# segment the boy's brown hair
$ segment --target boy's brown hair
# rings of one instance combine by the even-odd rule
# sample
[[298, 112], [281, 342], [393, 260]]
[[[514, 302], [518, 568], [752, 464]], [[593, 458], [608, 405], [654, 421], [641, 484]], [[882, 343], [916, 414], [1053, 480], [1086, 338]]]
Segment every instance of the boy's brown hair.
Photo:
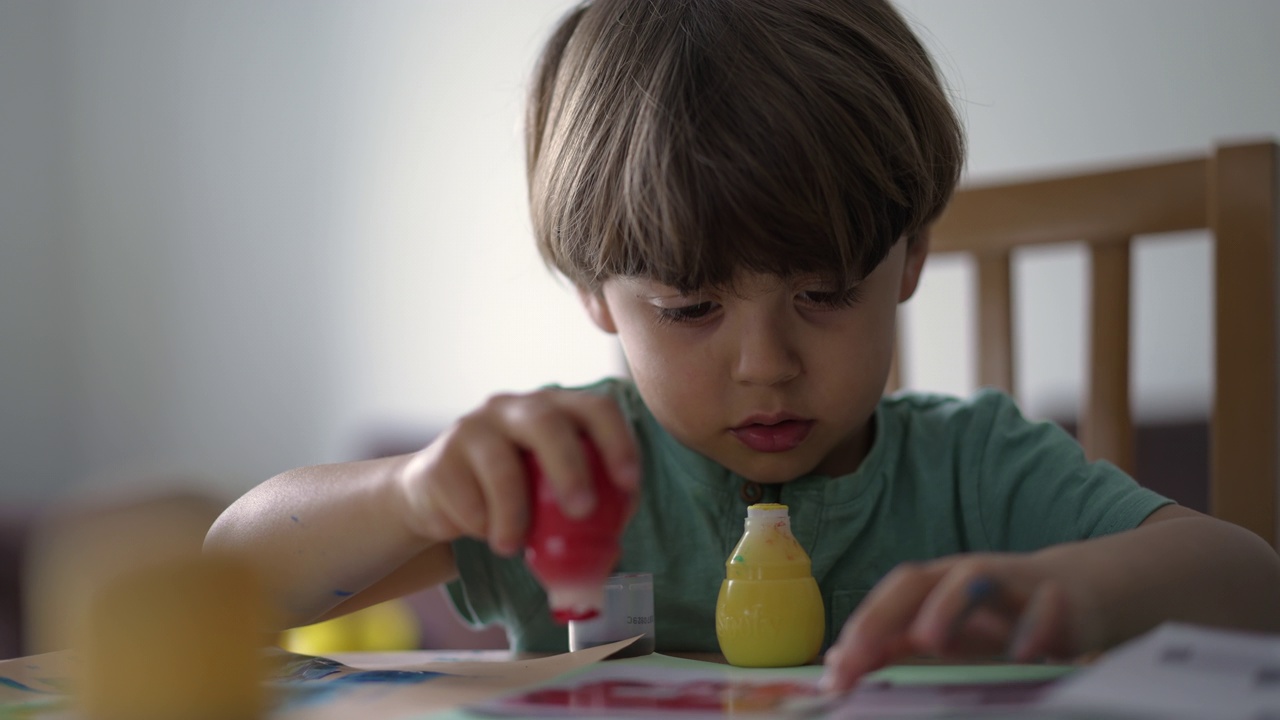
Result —
[[643, 275], [684, 291], [729, 284], [739, 270], [777, 274], [816, 273], [844, 288], [868, 274], [902, 235], [912, 239], [941, 211], [954, 189], [964, 159], [962, 130], [926, 50], [887, 0], [587, 0], [566, 15], [546, 45], [536, 71], [527, 117], [527, 173], [534, 230], [543, 259], [580, 287], [593, 291], [611, 275]]

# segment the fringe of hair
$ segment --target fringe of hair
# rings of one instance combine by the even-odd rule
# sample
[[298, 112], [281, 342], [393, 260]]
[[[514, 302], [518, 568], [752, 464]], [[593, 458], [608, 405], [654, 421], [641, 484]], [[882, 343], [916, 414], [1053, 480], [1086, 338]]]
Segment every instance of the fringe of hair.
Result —
[[642, 275], [682, 290], [728, 284], [742, 270], [780, 274], [817, 273], [845, 287], [870, 273], [901, 237], [914, 238], [944, 207], [958, 181], [964, 158], [963, 131], [927, 51], [893, 7], [883, 0], [598, 0], [581, 4], [566, 15], [544, 47], [530, 92], [526, 135], [530, 207], [536, 239], [544, 260], [576, 285], [593, 290], [612, 275]]

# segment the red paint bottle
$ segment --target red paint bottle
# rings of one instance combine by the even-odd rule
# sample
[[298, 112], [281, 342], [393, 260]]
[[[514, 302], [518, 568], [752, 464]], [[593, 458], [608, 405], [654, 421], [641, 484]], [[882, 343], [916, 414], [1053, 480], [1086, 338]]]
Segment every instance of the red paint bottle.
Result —
[[605, 580], [611, 573], [620, 553], [619, 541], [627, 516], [630, 501], [626, 493], [609, 480], [602, 458], [592, 442], [583, 437], [583, 448], [591, 476], [596, 502], [592, 513], [581, 519], [572, 519], [563, 514], [554, 491], [533, 455], [527, 452], [522, 454], [530, 484], [531, 513], [524, 560], [546, 591], [554, 620], [560, 624], [593, 618], [599, 615], [603, 605]]

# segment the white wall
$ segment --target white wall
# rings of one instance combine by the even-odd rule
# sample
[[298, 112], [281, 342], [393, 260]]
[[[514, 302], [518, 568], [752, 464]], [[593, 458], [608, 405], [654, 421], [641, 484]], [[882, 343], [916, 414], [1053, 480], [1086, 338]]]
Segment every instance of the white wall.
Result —
[[69, 246], [57, 231], [61, 192], [57, 159], [63, 138], [61, 97], [49, 91], [49, 85], [58, 82], [67, 60], [50, 41], [59, 33], [59, 17], [52, 5], [32, 3], [16, 4], [0, 1], [0, 509], [11, 498], [39, 495], [77, 470], [73, 399], [69, 381], [74, 366], [68, 344], [75, 303], [66, 290], [70, 287]]
[[[531, 245], [525, 211], [519, 128], [525, 80], [536, 49], [567, 0], [328, 0], [112, 0], [0, 1], [0, 501], [45, 500], [59, 493], [184, 475], [230, 496], [287, 467], [359, 455], [378, 431], [436, 428], [493, 391], [588, 380], [619, 368], [615, 345], [585, 322], [570, 293], [547, 275]], [[1280, 53], [1270, 36], [1280, 25], [1280, 4], [1264, 0], [901, 0], [900, 5], [918, 20], [956, 91], [970, 131], [972, 176], [980, 178], [1202, 149], [1217, 138], [1280, 136], [1280, 95], [1272, 75]], [[1191, 237], [1167, 251], [1139, 251], [1137, 401], [1146, 414], [1185, 412], [1206, 406], [1209, 379], [1207, 245]], [[1069, 414], [1079, 387], [1081, 255], [1069, 250], [1037, 253], [1021, 262], [1029, 312], [1022, 317], [1025, 403], [1033, 415]], [[909, 310], [910, 371], [916, 384], [958, 392], [969, 391], [968, 307], [945, 296], [964, 291], [969, 275], [957, 263], [935, 263]]]
[[68, 482], [91, 485], [163, 481], [174, 475], [245, 483], [305, 454], [324, 458], [335, 435], [341, 372], [330, 349], [341, 342], [340, 311], [344, 288], [337, 258], [350, 236], [343, 234], [349, 140], [340, 62], [342, 42], [330, 19], [307, 3], [134, 2], [61, 2], [57, 43], [70, 68], [59, 88], [66, 114], [59, 159], [64, 184], [58, 232], [69, 248], [66, 291], [76, 303], [70, 333], [77, 465]]

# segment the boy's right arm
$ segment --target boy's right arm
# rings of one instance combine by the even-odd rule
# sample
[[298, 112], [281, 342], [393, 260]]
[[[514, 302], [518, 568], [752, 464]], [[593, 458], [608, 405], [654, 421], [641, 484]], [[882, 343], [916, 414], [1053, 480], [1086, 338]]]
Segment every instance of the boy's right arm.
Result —
[[631, 493], [638, 488], [639, 472], [635, 446], [624, 418], [611, 397], [566, 390], [544, 390], [529, 394], [496, 396], [460, 420], [421, 452], [397, 457], [292, 470], [268, 480], [232, 504], [213, 525], [204, 544], [208, 552], [231, 552], [248, 559], [261, 573], [269, 597], [282, 615], [274, 624], [283, 629], [341, 614], [456, 577], [450, 542], [463, 535], [484, 540], [499, 554], [514, 555], [521, 547], [526, 528], [528, 499], [521, 450], [535, 453], [568, 516], [589, 514], [595, 502], [579, 436], [585, 433], [600, 450], [615, 483]]
[[[349, 611], [386, 599], [365, 593], [381, 581], [405, 584], [402, 594], [427, 585], [448, 581], [455, 573], [449, 545], [416, 535], [400, 518], [401, 505], [396, 484], [413, 455], [367, 461], [300, 468], [277, 475], [240, 498], [217, 519], [206, 536], [206, 552], [231, 552], [247, 560], [258, 570], [277, 617], [272, 622], [279, 629], [307, 624], [332, 614], [339, 607]], [[420, 579], [420, 584], [405, 583], [412, 578]]]

